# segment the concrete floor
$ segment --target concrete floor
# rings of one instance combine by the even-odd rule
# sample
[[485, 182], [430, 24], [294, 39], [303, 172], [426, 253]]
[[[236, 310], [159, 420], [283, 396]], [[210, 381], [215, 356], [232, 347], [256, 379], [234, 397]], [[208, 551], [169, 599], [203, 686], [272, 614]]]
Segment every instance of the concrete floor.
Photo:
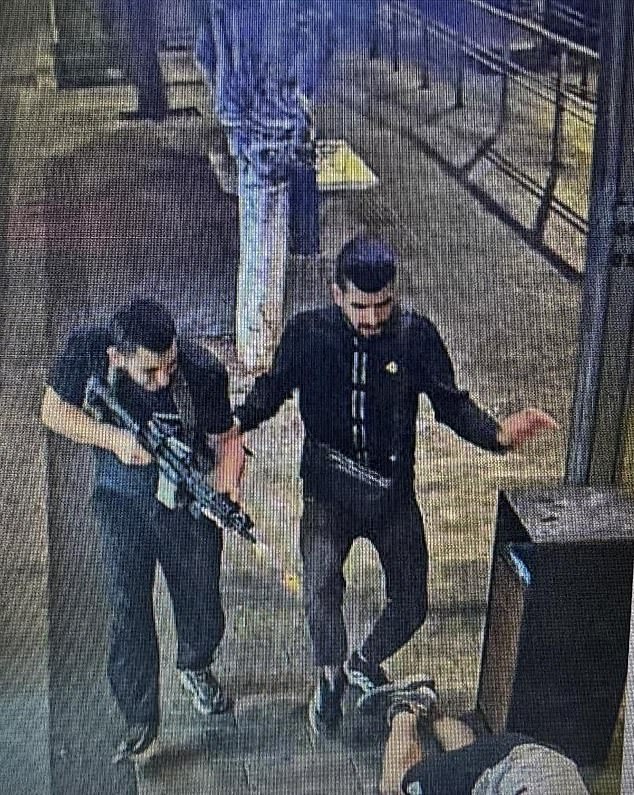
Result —
[[[158, 743], [134, 768], [108, 764], [121, 724], [107, 692], [104, 670], [106, 628], [96, 544], [87, 504], [90, 487], [89, 455], [71, 445], [45, 438], [36, 416], [47, 363], [71, 324], [97, 319], [132, 294], [149, 293], [169, 304], [181, 327], [208, 337], [229, 366], [236, 400], [248, 385], [225, 335], [231, 333], [238, 234], [236, 199], [223, 193], [206, 157], [213, 135], [206, 114], [206, 93], [200, 84], [172, 85], [172, 105], [198, 105], [204, 116], [169, 121], [160, 126], [122, 123], [117, 112], [135, 106], [132, 91], [124, 86], [56, 92], [47, 77], [45, 17], [35, 2], [31, 10], [10, 2], [2, 18], [22, 23], [0, 25], [9, 46], [0, 93], [7, 124], [0, 133], [5, 195], [0, 231], [8, 231], [2, 307], [2, 391], [3, 533], [8, 542], [0, 580], [6, 613], [0, 644], [3, 718], [0, 747], [0, 789], [16, 793], [278, 793], [375, 792], [383, 735], [382, 724], [348, 711], [339, 739], [316, 743], [308, 732], [304, 714], [313, 674], [298, 592], [281, 581], [279, 568], [299, 573], [296, 533], [301, 504], [297, 469], [302, 426], [292, 403], [249, 440], [255, 452], [244, 494], [261, 536], [276, 551], [277, 565], [256, 559], [245, 543], [228, 538], [223, 580], [228, 625], [218, 661], [221, 676], [238, 702], [233, 715], [201, 723], [177, 689], [173, 664], [173, 627], [162, 580], [157, 581], [156, 602], [162, 653], [163, 722]], [[473, 708], [496, 496], [498, 488], [561, 478], [571, 401], [580, 292], [578, 251], [554, 225], [549, 248], [532, 248], [523, 232], [534, 210], [519, 187], [489, 166], [459, 177], [491, 125], [499, 88], [494, 78], [473, 75], [467, 86], [467, 108], [453, 112], [451, 87], [439, 78], [423, 93], [414, 69], [393, 73], [386, 61], [342, 63], [318, 111], [319, 126], [330, 138], [346, 137], [379, 176], [380, 186], [369, 193], [332, 195], [322, 200], [323, 259], [313, 265], [289, 264], [287, 312], [326, 300], [333, 255], [350, 235], [364, 228], [388, 238], [402, 251], [401, 284], [404, 300], [436, 321], [453, 356], [460, 382], [498, 416], [532, 403], [551, 412], [561, 424], [561, 433], [534, 441], [526, 451], [500, 459], [469, 447], [434, 423], [425, 404], [421, 416], [417, 477], [432, 559], [430, 616], [423, 629], [388, 665], [394, 675], [431, 670], [451, 711]], [[381, 577], [372, 549], [359, 543], [346, 566], [350, 585], [345, 604], [353, 643], [380, 607]], [[542, 158], [517, 123], [504, 140], [530, 168]], [[520, 95], [514, 98], [514, 119], [527, 112]], [[596, 792], [615, 792], [613, 780]], [[179, 72], [173, 59], [165, 67]]]

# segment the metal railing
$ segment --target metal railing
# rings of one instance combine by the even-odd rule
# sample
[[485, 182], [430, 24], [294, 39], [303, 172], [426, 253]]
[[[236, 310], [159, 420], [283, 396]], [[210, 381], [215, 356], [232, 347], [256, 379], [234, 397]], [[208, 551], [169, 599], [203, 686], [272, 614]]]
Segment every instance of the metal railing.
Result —
[[[565, 118], [570, 117], [591, 136], [595, 117], [595, 101], [589, 86], [591, 73], [598, 73], [599, 57], [594, 50], [552, 32], [536, 21], [518, 16], [482, 0], [464, 0], [466, 4], [487, 17], [509, 27], [499, 38], [499, 46], [486, 45], [466, 33], [424, 16], [421, 11], [406, 0], [388, 0], [381, 15], [383, 25], [389, 25], [392, 64], [395, 71], [401, 67], [401, 28], [420, 36], [422, 57], [417, 64], [421, 72], [420, 87], [424, 89], [430, 86], [430, 75], [441, 66], [434, 60], [432, 42], [437, 40], [455, 51], [454, 83], [454, 108], [464, 108], [466, 101], [466, 74], [472, 65], [499, 76], [502, 82], [495, 129], [481, 148], [490, 163], [503, 171], [539, 202], [531, 234], [537, 243], [542, 243], [549, 216], [552, 211], [584, 236], [588, 232], [587, 214], [557, 196], [557, 189], [564, 164]], [[513, 121], [509, 103], [510, 89], [513, 84], [554, 109], [550, 128], [548, 174], [543, 185], [522, 167], [497, 151], [495, 144]], [[551, 67], [547, 72], [533, 70], [514, 59], [514, 45], [519, 49], [531, 48], [548, 55]], [[579, 84], [574, 83], [580, 71], [572, 69], [575, 63], [581, 66]]]

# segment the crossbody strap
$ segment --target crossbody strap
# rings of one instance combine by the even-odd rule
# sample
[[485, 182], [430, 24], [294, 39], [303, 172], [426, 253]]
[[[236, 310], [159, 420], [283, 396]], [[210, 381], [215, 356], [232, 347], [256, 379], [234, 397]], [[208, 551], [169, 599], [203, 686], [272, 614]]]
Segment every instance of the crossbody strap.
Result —
[[178, 413], [187, 434], [190, 439], [195, 439], [198, 434], [198, 429], [196, 412], [190, 388], [180, 366], [176, 370], [170, 386], [170, 390]]
[[408, 351], [410, 336], [410, 330], [413, 325], [411, 315], [401, 312], [398, 319], [399, 326], [397, 334], [396, 361], [399, 370], [397, 394], [393, 414], [393, 422], [390, 459], [392, 463], [393, 476], [397, 474], [399, 464], [402, 464], [402, 459], [406, 451], [405, 441], [403, 435], [407, 419], [407, 402], [409, 391]]

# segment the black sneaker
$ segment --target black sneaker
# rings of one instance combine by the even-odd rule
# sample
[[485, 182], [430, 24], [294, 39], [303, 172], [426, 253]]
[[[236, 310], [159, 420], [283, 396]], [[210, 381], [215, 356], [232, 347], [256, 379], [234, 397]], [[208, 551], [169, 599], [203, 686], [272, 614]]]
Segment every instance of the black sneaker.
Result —
[[195, 671], [186, 669], [179, 672], [181, 684], [191, 698], [194, 707], [203, 715], [220, 714], [225, 713], [232, 709], [233, 703], [231, 699], [223, 693], [220, 684], [209, 668], [199, 671]]
[[142, 753], [153, 743], [157, 736], [158, 730], [158, 724], [154, 722], [150, 723], [135, 724], [129, 727], [127, 734], [118, 747], [112, 758], [112, 762], [116, 764], [129, 759]]
[[433, 678], [426, 674], [420, 674], [413, 676], [407, 677], [373, 689], [366, 693], [362, 693], [355, 706], [360, 712], [369, 713], [384, 713], [395, 700], [420, 690], [428, 690], [435, 693], [435, 686]]
[[349, 683], [358, 688], [365, 694], [372, 692], [376, 688], [383, 687], [391, 683], [382, 667], [371, 663], [363, 659], [358, 652], [354, 652], [350, 658], [344, 664], [344, 670]]
[[332, 732], [337, 728], [342, 718], [342, 700], [344, 692], [345, 680], [343, 674], [337, 676], [334, 683], [330, 682], [322, 672], [310, 702], [308, 712], [309, 724], [316, 735]]

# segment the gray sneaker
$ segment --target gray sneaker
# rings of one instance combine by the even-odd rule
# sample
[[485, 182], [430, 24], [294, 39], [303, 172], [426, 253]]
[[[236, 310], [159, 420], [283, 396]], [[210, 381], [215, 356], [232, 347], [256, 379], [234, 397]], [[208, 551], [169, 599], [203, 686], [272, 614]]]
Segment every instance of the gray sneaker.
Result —
[[356, 706], [359, 711], [367, 713], [381, 713], [388, 709], [390, 705], [398, 701], [407, 700], [411, 695], [411, 701], [421, 704], [421, 698], [426, 699], [430, 693], [435, 694], [435, 685], [432, 677], [425, 674], [420, 674], [402, 679], [383, 686], [377, 687], [361, 695], [357, 702]]
[[200, 671], [195, 671], [186, 669], [179, 671], [180, 680], [183, 687], [190, 697], [195, 708], [203, 715], [221, 714], [230, 711], [233, 706], [233, 701], [223, 692], [220, 684], [208, 667]]
[[143, 753], [153, 743], [157, 736], [158, 730], [158, 722], [151, 722], [149, 723], [142, 723], [129, 726], [125, 736], [122, 740], [112, 758], [113, 764], [118, 764], [124, 761], [129, 760]]
[[358, 652], [354, 652], [351, 656], [344, 664], [344, 670], [349, 684], [361, 690], [363, 694], [368, 694], [377, 688], [384, 687], [391, 684], [384, 670], [380, 665], [371, 663], [364, 659]]

